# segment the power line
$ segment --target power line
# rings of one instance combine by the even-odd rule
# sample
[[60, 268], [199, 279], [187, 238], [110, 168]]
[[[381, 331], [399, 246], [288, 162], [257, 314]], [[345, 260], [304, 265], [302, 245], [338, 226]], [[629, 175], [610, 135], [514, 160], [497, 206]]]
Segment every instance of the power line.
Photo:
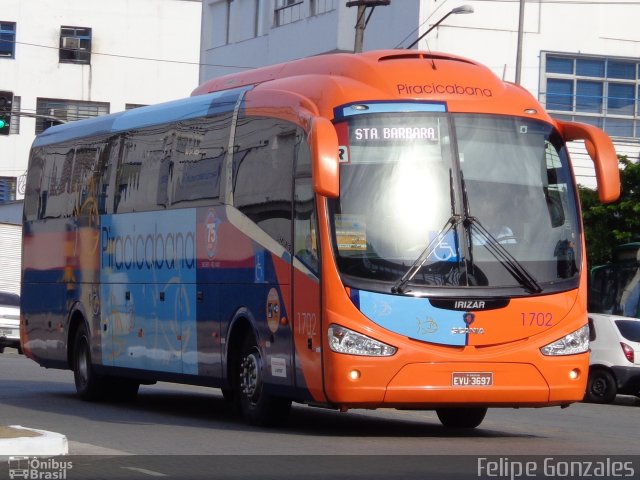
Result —
[[[627, 1], [621, 0], [615, 1], [617, 0], [523, 0], [527, 3], [544, 4], [585, 5], [640, 5], [640, 1], [632, 0]], [[521, 0], [468, 0], [475, 2], [500, 3], [519, 3]]]
[[[165, 63], [172, 63], [190, 65], [207, 66], [242, 69], [250, 69], [257, 68], [254, 66], [227, 65], [221, 64], [212, 64], [204, 63], [162, 59], [146, 57], [140, 57], [106, 53], [90, 51], [89, 54], [94, 55], [139, 60], [160, 62]], [[73, 49], [57, 47], [26, 42], [2, 40], [3, 43], [11, 43], [47, 49], [73, 51], [84, 51], [79, 49]]]
[[[634, 0], [624, 1], [626, 0], [524, 0], [525, 3], [546, 4], [577, 5], [640, 5], [640, 1]], [[436, 7], [423, 22], [406, 35], [394, 48], [401, 48], [402, 44], [424, 25], [428, 22], [431, 17], [442, 7], [446, 4], [448, 0], [445, 0]], [[498, 3], [520, 3], [520, 0], [467, 0], [471, 2]]]
[[439, 5], [438, 5], [422, 23], [415, 28], [400, 41], [395, 47], [396, 48], [400, 48], [403, 43], [412, 35], [416, 32], [426, 23], [427, 23], [432, 16], [448, 1], [446, 0]]

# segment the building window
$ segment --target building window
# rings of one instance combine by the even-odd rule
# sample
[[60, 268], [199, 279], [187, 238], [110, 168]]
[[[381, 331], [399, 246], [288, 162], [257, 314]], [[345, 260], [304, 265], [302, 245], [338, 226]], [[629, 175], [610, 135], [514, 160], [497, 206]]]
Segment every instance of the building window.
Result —
[[310, 10], [312, 15], [317, 15], [331, 11], [335, 10], [336, 6], [336, 0], [311, 0], [311, 8]]
[[66, 26], [62, 26], [60, 35], [59, 58], [60, 63], [90, 64], [91, 56], [91, 43], [92, 33], [91, 28]]
[[36, 112], [40, 117], [36, 118], [36, 134], [40, 133], [51, 126], [61, 123], [73, 121], [108, 114], [109, 112], [109, 103], [101, 102], [78, 101], [61, 99], [37, 98]]
[[303, 18], [303, 8], [304, 2], [301, 0], [276, 0], [275, 4], [274, 21], [275, 26], [280, 26], [297, 21]]
[[14, 95], [12, 105], [12, 112], [10, 127], [10, 135], [20, 134], [20, 117], [19, 113], [21, 109], [21, 97]]
[[16, 25], [16, 23], [10, 22], [0, 22], [0, 58], [15, 58]]
[[541, 101], [545, 104], [546, 108], [554, 117], [569, 120], [585, 122], [602, 128], [612, 137], [640, 137], [640, 61], [634, 59], [542, 52], [543, 63], [541, 87]]
[[126, 104], [125, 105], [125, 110], [131, 110], [133, 109], [143, 107], [148, 105], [142, 104], [136, 104], [128, 103]]
[[2, 203], [16, 200], [16, 195], [17, 177], [0, 177], [0, 203]]

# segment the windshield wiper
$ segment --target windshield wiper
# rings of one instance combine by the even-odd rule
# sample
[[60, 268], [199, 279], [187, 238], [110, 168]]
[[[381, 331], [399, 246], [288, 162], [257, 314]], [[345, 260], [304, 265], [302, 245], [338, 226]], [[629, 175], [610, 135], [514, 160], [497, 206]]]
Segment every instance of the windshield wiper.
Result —
[[508, 252], [497, 239], [495, 239], [487, 229], [482, 224], [477, 217], [472, 216], [470, 212], [464, 173], [460, 170], [461, 182], [462, 186], [464, 219], [463, 224], [468, 233], [468, 246], [471, 265], [473, 266], [473, 241], [474, 231], [471, 227], [475, 225], [481, 235], [478, 235], [485, 245], [487, 249], [521, 285], [532, 293], [540, 293], [542, 288], [533, 275], [528, 272], [525, 267]]
[[404, 293], [407, 285], [415, 276], [430, 256], [440, 244], [446, 235], [456, 227], [463, 219], [457, 215], [452, 215], [434, 238], [429, 243], [422, 253], [400, 279], [392, 286], [391, 291], [393, 293]]
[[470, 233], [470, 236], [482, 240], [482, 242], [487, 249], [523, 287], [532, 293], [539, 293], [543, 290], [533, 275], [528, 272], [525, 267], [508, 252], [504, 247], [482, 224], [476, 217], [469, 216], [464, 219], [464, 225]]

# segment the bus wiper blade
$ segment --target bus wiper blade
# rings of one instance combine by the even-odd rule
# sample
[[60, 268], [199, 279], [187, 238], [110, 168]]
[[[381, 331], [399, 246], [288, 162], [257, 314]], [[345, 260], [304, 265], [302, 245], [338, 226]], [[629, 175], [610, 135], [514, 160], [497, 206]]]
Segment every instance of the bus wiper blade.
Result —
[[[464, 219], [465, 227], [475, 226], [476, 229], [468, 228], [472, 235], [484, 241], [484, 245], [487, 249], [506, 269], [522, 286], [532, 293], [538, 293], [542, 292], [542, 288], [533, 275], [528, 272], [524, 266], [509, 253], [497, 239], [495, 239], [476, 217], [469, 216]], [[480, 235], [475, 232], [478, 231]]]
[[461, 222], [462, 218], [456, 215], [452, 215], [434, 238], [429, 243], [420, 255], [400, 279], [392, 286], [391, 291], [393, 293], [404, 293], [407, 285], [414, 277], [430, 256], [440, 244], [446, 235], [455, 228], [456, 225]]

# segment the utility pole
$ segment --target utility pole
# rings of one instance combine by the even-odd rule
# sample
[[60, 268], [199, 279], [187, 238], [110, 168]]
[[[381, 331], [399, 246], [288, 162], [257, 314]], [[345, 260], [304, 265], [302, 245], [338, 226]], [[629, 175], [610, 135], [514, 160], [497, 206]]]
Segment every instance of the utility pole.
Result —
[[523, 44], [524, 22], [524, 16], [525, 0], [520, 0], [519, 13], [519, 21], [517, 41], [517, 51], [516, 62], [515, 83], [517, 84], [521, 84], [522, 54]]
[[[346, 5], [348, 7], [358, 6], [357, 15], [355, 30], [354, 53], [359, 53], [363, 51], [364, 36], [364, 32], [376, 6], [386, 6], [390, 4], [390, 0], [356, 0], [352, 1], [348, 1]], [[365, 21], [366, 10], [369, 6], [371, 9]]]

